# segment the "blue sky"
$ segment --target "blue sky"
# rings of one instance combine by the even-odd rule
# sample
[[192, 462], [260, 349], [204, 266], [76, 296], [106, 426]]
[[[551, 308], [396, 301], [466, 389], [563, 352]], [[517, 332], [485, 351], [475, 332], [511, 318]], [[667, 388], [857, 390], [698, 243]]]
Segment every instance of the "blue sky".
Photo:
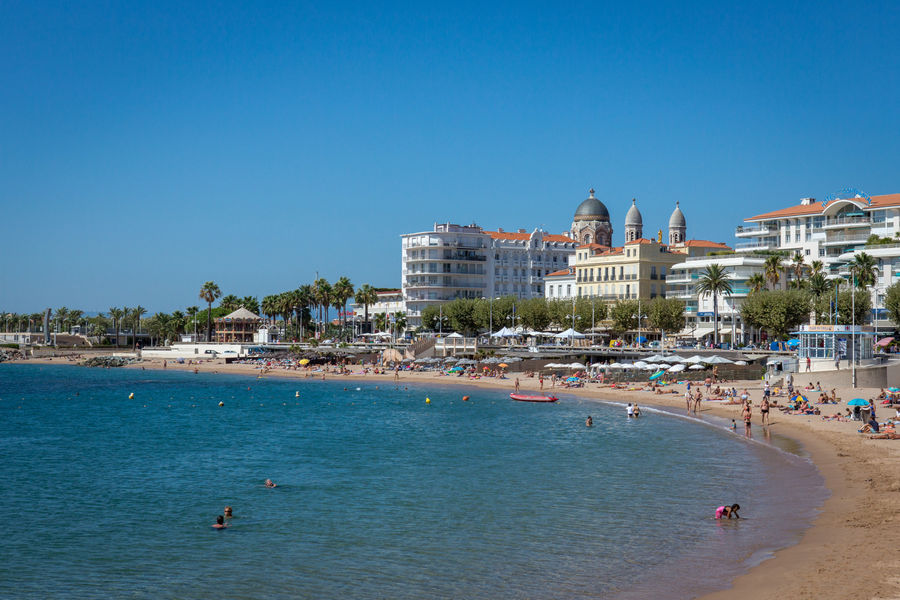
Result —
[[429, 229], [435, 220], [562, 232], [591, 186], [611, 211], [617, 243], [631, 197], [637, 197], [648, 234], [664, 226], [677, 199], [688, 218], [689, 236], [729, 242], [741, 218], [853, 186], [873, 194], [900, 192], [900, 43], [900, 9], [896, 3], [747, 3], [727, 9], [719, 3], [399, 3], [55, 3], [4, 1], [0, 6], [0, 310], [23, 312], [64, 305], [89, 311], [136, 304], [164, 312], [194, 304], [202, 282], [214, 279], [227, 294], [266, 296], [313, 280], [317, 271], [332, 281], [345, 274], [356, 284], [400, 285], [400, 233]]

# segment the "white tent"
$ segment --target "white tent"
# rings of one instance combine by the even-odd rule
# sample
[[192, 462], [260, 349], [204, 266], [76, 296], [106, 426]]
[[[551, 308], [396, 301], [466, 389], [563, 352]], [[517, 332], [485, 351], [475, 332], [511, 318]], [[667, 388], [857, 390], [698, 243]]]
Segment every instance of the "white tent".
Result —
[[579, 333], [571, 328], [566, 330], [555, 335], [554, 337], [558, 339], [570, 339], [572, 338], [577, 339], [581, 339], [586, 338], [584, 334]]
[[458, 338], [462, 338], [464, 337], [460, 334], [456, 332], [455, 332], [445, 337], [449, 338], [453, 338], [458, 339]]

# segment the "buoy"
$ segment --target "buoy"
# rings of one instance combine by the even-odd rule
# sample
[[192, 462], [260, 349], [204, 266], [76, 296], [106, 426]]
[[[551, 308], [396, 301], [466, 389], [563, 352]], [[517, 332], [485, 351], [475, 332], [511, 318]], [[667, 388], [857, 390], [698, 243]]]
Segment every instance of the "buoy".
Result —
[[299, 391], [296, 391], [295, 393], [295, 397], [298, 398], [300, 397]]
[[468, 401], [470, 397], [468, 396], [463, 396], [462, 399], [464, 401]]
[[430, 398], [426, 398], [425, 402], [427, 403], [425, 404], [430, 404], [431, 401]]
[[134, 393], [130, 393], [129, 395], [129, 399], [134, 399]]
[[219, 407], [223, 407], [224, 406], [224, 402], [222, 401], [221, 400], [218, 404]]

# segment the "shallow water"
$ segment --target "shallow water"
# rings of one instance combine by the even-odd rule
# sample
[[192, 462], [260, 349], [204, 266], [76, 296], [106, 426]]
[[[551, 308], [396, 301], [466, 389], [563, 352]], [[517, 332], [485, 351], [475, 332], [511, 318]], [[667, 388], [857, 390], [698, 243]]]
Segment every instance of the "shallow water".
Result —
[[[822, 498], [821, 479], [807, 461], [780, 450], [746, 442], [721, 427], [646, 410], [643, 418], [628, 422], [622, 408], [571, 397], [552, 405], [517, 403], [498, 391], [431, 386], [399, 389], [388, 383], [291, 381], [223, 375], [0, 364], [0, 527], [6, 533], [0, 565], [0, 596], [23, 598], [65, 597], [208, 598], [577, 598], [686, 597], [724, 585], [732, 576], [796, 537]], [[736, 501], [743, 505], [741, 522], [715, 522], [714, 507]], [[209, 527], [227, 503], [236, 514], [225, 532]], [[268, 476], [279, 484], [274, 490], [261, 485]], [[583, 426], [590, 413], [596, 426]]]

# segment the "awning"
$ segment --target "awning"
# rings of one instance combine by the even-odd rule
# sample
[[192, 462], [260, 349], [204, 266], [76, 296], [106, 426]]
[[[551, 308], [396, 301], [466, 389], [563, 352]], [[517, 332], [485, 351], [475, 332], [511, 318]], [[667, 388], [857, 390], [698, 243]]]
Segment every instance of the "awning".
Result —
[[892, 342], [893, 342], [895, 338], [893, 337], [886, 337], [879, 340], [874, 344], [881, 346], [886, 346]]

